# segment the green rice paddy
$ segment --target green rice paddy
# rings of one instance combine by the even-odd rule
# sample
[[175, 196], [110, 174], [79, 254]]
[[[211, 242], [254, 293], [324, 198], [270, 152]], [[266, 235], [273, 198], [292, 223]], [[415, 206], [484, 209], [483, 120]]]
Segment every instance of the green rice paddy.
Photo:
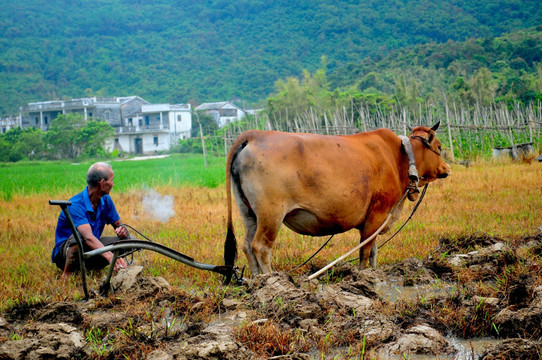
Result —
[[[169, 186], [188, 185], [214, 188], [225, 182], [225, 158], [207, 158], [207, 167], [204, 166], [204, 159], [202, 155], [184, 155], [176, 154], [169, 157], [136, 161], [127, 160], [123, 161], [114, 160], [110, 162], [115, 173], [115, 189], [120, 192], [136, 188], [140, 188], [160, 186]], [[0, 199], [8, 201], [15, 195], [21, 195], [47, 193], [52, 195], [62, 192], [71, 192], [78, 191], [86, 185], [86, 173], [89, 167], [94, 161], [80, 163], [58, 162], [29, 162], [0, 164]]]

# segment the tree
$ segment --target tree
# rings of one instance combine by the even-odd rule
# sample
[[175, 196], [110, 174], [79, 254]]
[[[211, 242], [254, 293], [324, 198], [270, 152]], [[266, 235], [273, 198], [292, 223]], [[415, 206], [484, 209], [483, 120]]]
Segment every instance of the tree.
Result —
[[14, 146], [18, 140], [23, 131], [20, 127], [15, 127], [6, 132], [3, 136], [4, 139], [9, 145]]
[[43, 145], [43, 139], [44, 135], [42, 131], [36, 128], [31, 127], [24, 130], [20, 135], [15, 145], [12, 150], [12, 161], [17, 161], [21, 159], [26, 158], [31, 160], [42, 155]]
[[403, 106], [410, 107], [411, 109], [415, 109], [418, 103], [420, 92], [420, 84], [417, 80], [413, 79], [407, 80], [404, 74], [400, 74], [394, 79], [395, 83], [395, 96], [398, 102]]
[[268, 114], [273, 118], [280, 120], [286, 119], [286, 121], [293, 120], [297, 115], [304, 114], [313, 110], [319, 115], [331, 108], [340, 97], [335, 96], [329, 89], [329, 83], [326, 76], [326, 57], [321, 57], [321, 68], [316, 71], [313, 76], [308, 70], [303, 70], [301, 80], [295, 77], [288, 77], [284, 80], [280, 79], [275, 82], [276, 93], [266, 99]]
[[540, 63], [538, 63], [536, 67], [536, 74], [534, 78], [534, 86], [535, 90], [537, 93], [542, 94], [542, 62]]
[[23, 130], [16, 128], [12, 129], [0, 137], [0, 162], [7, 161], [15, 162], [24, 159], [32, 160], [44, 157], [44, 153], [49, 152], [52, 157], [60, 159], [65, 158], [72, 159], [79, 155], [92, 156], [104, 154], [105, 137], [114, 135], [114, 129], [105, 121], [87, 121], [79, 114], [68, 114], [59, 116], [52, 121], [48, 131], [44, 133], [39, 129], [31, 127]]
[[48, 131], [46, 132], [45, 139], [53, 156], [59, 158], [68, 158], [73, 159], [81, 153], [84, 139], [79, 135], [82, 128], [86, 125], [86, 121], [81, 114], [69, 113], [71, 114], [62, 114], [53, 120], [52, 120]]
[[72, 159], [80, 155], [93, 156], [104, 154], [105, 139], [115, 133], [113, 127], [104, 121], [85, 120], [81, 114], [62, 114], [52, 121], [48, 131], [45, 136], [45, 140], [54, 157], [59, 158], [68, 158]]
[[82, 128], [78, 134], [78, 138], [76, 142], [82, 145], [84, 154], [88, 156], [95, 156], [104, 153], [105, 140], [106, 138], [115, 134], [114, 128], [108, 123], [104, 121], [93, 121], [91, 120]]
[[28, 159], [32, 160], [35, 156], [39, 157], [42, 155], [43, 143], [42, 139], [43, 137], [43, 132], [38, 129], [31, 127], [23, 130], [20, 128], [13, 128], [0, 137], [0, 161], [5, 162], [9, 161], [14, 162], [24, 159]]
[[312, 76], [308, 70], [303, 71], [304, 76], [301, 84], [307, 94], [307, 98], [308, 103], [311, 107], [327, 109], [331, 107], [332, 97], [330, 93], [330, 88], [326, 73], [327, 69], [327, 58], [323, 55], [321, 58], [321, 67]]
[[10, 161], [10, 144], [2, 137], [0, 137], [0, 162], [6, 162]]
[[482, 105], [487, 105], [491, 103], [494, 99], [496, 90], [496, 86], [492, 78], [492, 74], [490, 70], [484, 67], [477, 72], [473, 78], [468, 81], [470, 89], [469, 88], [468, 94], [472, 102], [478, 103]]
[[[210, 115], [202, 111], [197, 111], [199, 112], [195, 112], [195, 116], [197, 124], [192, 125], [191, 136], [194, 137], [200, 137], [200, 131], [199, 124], [201, 124], [204, 135], [214, 135], [219, 128], [217, 121]], [[194, 119], [194, 115], [192, 118]]]

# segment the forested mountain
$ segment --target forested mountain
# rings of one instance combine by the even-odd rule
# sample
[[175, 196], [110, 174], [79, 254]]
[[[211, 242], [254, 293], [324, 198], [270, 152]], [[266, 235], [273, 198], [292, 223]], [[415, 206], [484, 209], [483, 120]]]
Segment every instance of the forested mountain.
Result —
[[[491, 38], [509, 32], [542, 24], [542, 8], [538, 0], [505, 0], [496, 2], [485, 0], [369, 0], [365, 1], [341, 0], [270, 1], [256, 0], [202, 0], [198, 1], [172, 0], [20, 0], [3, 2], [0, 17], [0, 114], [16, 114], [18, 106], [27, 102], [87, 96], [115, 96], [138, 95], [154, 102], [185, 103], [190, 101], [201, 102], [239, 98], [248, 103], [262, 102], [274, 89], [274, 81], [285, 77], [300, 74], [303, 69], [314, 71], [320, 66], [320, 58], [325, 54], [330, 81], [337, 86], [348, 86], [365, 79], [377, 59], [382, 59], [392, 51], [418, 44], [429, 44], [438, 50], [438, 44], [458, 42], [474, 38]], [[434, 68], [449, 68], [446, 58], [433, 57]], [[487, 50], [486, 45], [474, 43], [471, 56]], [[420, 54], [401, 53], [407, 59], [421, 58]]]
[[368, 57], [359, 62], [337, 67], [329, 76], [329, 88], [334, 89], [339, 88], [351, 93], [360, 92], [366, 94], [383, 94], [394, 96], [394, 101], [411, 102], [442, 100], [443, 96], [452, 97], [448, 100], [470, 103], [478, 102], [484, 105], [494, 101], [517, 101], [527, 104], [538, 99], [542, 100], [542, 25], [533, 28], [520, 30], [497, 37], [470, 39], [460, 42], [449, 40], [445, 43], [429, 43], [391, 51], [382, 56]]

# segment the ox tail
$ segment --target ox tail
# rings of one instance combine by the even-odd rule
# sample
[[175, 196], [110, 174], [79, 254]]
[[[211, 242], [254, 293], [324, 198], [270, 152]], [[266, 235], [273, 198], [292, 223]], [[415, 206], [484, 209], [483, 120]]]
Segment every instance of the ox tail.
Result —
[[237, 243], [233, 228], [232, 213], [232, 165], [237, 155], [246, 145], [250, 137], [249, 132], [242, 134], [235, 140], [227, 156], [226, 169], [226, 184], [227, 206], [227, 233], [224, 245], [224, 261], [226, 266], [230, 266], [231, 270], [224, 280], [224, 284], [229, 284], [233, 273], [233, 269], [237, 255]]
[[237, 243], [234, 232], [233, 233], [233, 228], [228, 226], [225, 244], [224, 245], [224, 257], [225, 265], [232, 268], [229, 272], [225, 277], [224, 284], [227, 285], [231, 282], [231, 280], [233, 273], [233, 269], [236, 257], [237, 257]]

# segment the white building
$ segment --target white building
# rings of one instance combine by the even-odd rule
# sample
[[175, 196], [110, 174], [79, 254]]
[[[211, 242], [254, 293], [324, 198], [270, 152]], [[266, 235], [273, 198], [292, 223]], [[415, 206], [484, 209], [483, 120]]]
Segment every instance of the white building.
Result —
[[106, 144], [106, 150], [111, 151], [115, 150], [136, 154], [152, 154], [161, 151], [169, 150], [171, 146], [177, 144], [179, 139], [185, 139], [190, 137], [192, 121], [191, 120], [191, 106], [188, 104], [172, 105], [168, 104], [150, 104], [146, 105], [142, 105], [140, 111], [129, 117], [124, 118], [123, 126], [117, 128], [115, 137], [107, 139]]
[[168, 150], [181, 139], [189, 138], [192, 124], [191, 113], [191, 106], [187, 104], [174, 105], [166, 104], [151, 104], [147, 101], [137, 96], [124, 97], [100, 98], [95, 97], [89, 98], [73, 99], [69, 101], [48, 101], [31, 103], [20, 107], [21, 128], [36, 127], [47, 132], [51, 121], [61, 114], [74, 113], [81, 114], [86, 120], [95, 119], [106, 121], [114, 128], [116, 133], [114, 137], [104, 139], [106, 150], [111, 151], [116, 150], [133, 154], [153, 154], [160, 151]]
[[240, 120], [246, 115], [245, 111], [238, 107], [232, 103], [225, 101], [227, 102], [204, 103], [195, 108], [195, 111], [199, 111], [204, 112], [212, 116], [219, 126], [222, 127], [228, 124], [228, 123]]
[[20, 127], [20, 117], [16, 116], [5, 116], [7, 117], [0, 118], [0, 134], [4, 134], [5, 133], [11, 129], [16, 127]]
[[66, 101], [52, 101], [34, 102], [20, 107], [21, 124], [22, 128], [33, 127], [39, 128], [43, 131], [47, 131], [51, 121], [61, 114], [67, 114], [74, 113], [82, 115], [85, 120], [96, 119], [107, 121], [111, 126], [116, 127], [122, 126], [123, 119], [130, 117], [140, 111], [142, 105], [149, 104], [149, 102], [137, 96], [131, 96], [129, 97], [117, 97], [101, 98], [97, 97], [74, 99]]

